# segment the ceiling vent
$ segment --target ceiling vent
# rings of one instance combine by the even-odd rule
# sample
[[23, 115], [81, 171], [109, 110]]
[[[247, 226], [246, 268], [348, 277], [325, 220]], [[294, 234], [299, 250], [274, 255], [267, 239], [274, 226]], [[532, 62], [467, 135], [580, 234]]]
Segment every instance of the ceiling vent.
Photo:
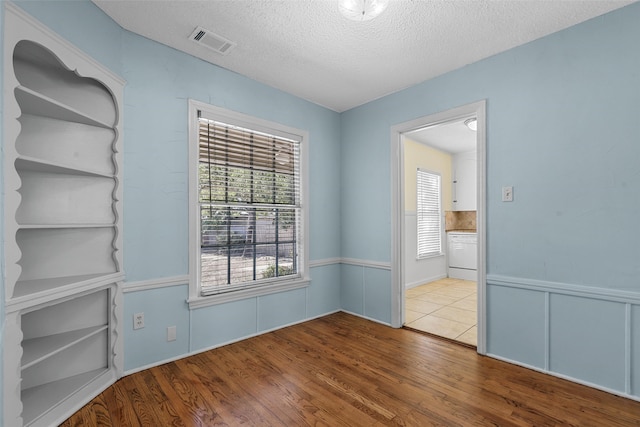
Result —
[[193, 41], [198, 43], [222, 55], [227, 55], [237, 44], [202, 27], [197, 27], [189, 38]]

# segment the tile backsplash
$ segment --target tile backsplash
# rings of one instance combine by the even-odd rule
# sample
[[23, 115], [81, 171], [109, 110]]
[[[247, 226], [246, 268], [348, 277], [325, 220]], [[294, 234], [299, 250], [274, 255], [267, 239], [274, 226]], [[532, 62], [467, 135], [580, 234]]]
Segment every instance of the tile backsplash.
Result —
[[477, 230], [476, 225], [476, 211], [445, 211], [445, 231], [471, 231], [475, 232]]

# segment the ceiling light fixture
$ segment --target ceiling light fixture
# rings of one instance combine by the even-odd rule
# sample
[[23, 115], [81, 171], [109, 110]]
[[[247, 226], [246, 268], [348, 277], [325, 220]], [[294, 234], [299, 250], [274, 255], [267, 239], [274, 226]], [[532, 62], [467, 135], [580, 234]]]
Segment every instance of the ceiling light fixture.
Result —
[[465, 119], [464, 123], [469, 129], [473, 131], [477, 131], [477, 119], [475, 118], [470, 118], [466, 120]]
[[386, 8], [390, 0], [339, 0], [339, 9], [341, 14], [348, 19], [356, 21], [367, 21], [373, 19], [382, 13]]

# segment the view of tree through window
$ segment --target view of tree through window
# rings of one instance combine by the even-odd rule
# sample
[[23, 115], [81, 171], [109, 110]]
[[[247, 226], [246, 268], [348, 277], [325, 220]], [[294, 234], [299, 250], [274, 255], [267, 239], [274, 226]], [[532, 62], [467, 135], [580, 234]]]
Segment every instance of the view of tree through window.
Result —
[[299, 142], [201, 118], [199, 122], [199, 190], [201, 243], [200, 276], [202, 290], [218, 290], [222, 287], [231, 288], [266, 279], [297, 275], [299, 213]]

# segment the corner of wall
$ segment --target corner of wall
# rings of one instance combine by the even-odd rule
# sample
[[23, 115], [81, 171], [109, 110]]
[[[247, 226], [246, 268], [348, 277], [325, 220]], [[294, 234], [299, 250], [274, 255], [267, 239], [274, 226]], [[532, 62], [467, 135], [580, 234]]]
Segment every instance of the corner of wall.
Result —
[[[4, 310], [4, 240], [4, 227], [0, 225], [0, 349], [4, 349], [4, 327], [5, 323]], [[3, 403], [4, 403], [4, 378], [3, 374], [4, 358], [4, 350], [0, 354], [0, 414], [4, 413]], [[4, 46], [0, 42], [0, 93], [4, 93], [3, 85], [4, 81], [4, 66], [3, 62], [4, 54]], [[2, 191], [0, 197], [0, 224], [4, 224], [4, 191]], [[4, 5], [0, 5], [0, 33], [4, 34]], [[4, 97], [0, 95], [0, 123], [4, 122]], [[3, 164], [4, 158], [4, 150], [0, 148], [0, 164]], [[0, 188], [4, 188], [4, 184], [3, 173], [0, 173]], [[0, 146], [4, 148], [3, 139], [3, 132], [0, 132]], [[0, 417], [0, 427], [3, 425], [3, 419]]]

